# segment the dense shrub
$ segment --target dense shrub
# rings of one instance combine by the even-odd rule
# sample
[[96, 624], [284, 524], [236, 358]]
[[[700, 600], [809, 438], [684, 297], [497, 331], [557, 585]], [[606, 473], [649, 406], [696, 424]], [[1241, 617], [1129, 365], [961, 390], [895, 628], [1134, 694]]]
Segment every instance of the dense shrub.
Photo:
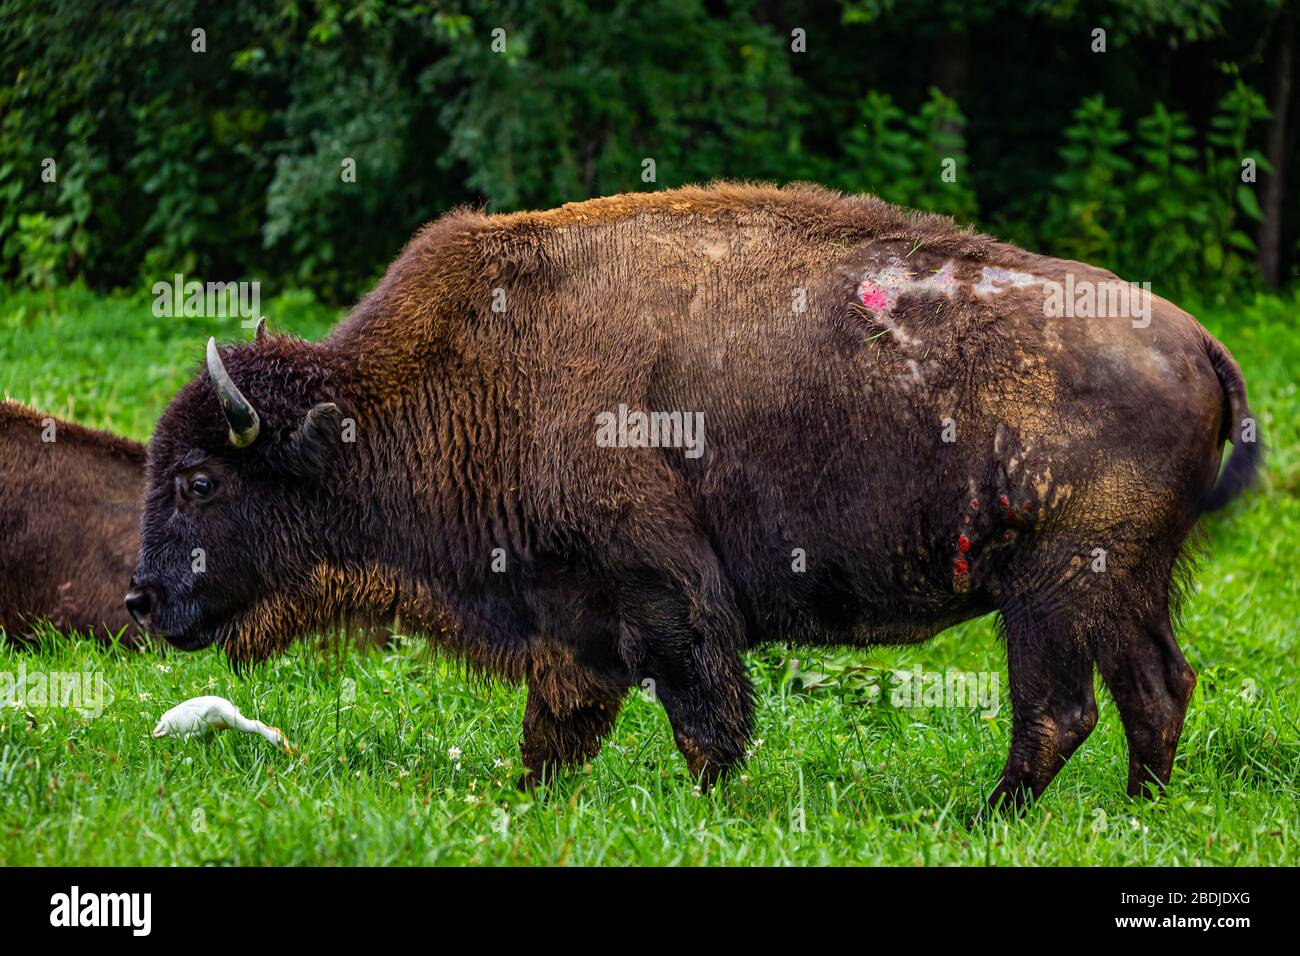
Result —
[[[1272, 81], [1255, 32], [1268, 30], [1274, 4], [1227, 6], [1227, 0], [1164, 7], [1051, 0], [900, 5], [884, 0], [707, 4], [701, 0], [467, 0], [431, 5], [415, 0], [230, 0], [127, 0], [109, 13], [88, 0], [0, 0], [0, 279], [42, 288], [80, 278], [93, 287], [139, 288], [177, 271], [213, 279], [259, 278], [273, 286], [308, 288], [326, 301], [345, 302], [361, 292], [419, 224], [462, 202], [509, 210], [716, 178], [810, 179], [950, 214], [1046, 252], [1094, 260], [1165, 291], [1220, 295], [1259, 284], [1253, 244], [1260, 199], [1240, 175], [1246, 158], [1265, 176], [1266, 90]], [[1287, 275], [1295, 273], [1294, 199], [1287, 198], [1283, 255]], [[1111, 30], [1112, 50], [1092, 61], [1087, 40], [1094, 22]]]

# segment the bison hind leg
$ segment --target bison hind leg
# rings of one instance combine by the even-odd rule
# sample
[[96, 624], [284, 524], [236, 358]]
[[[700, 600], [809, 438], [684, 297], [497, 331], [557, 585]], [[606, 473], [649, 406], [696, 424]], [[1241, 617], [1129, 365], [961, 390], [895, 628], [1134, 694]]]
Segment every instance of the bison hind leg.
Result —
[[1092, 565], [1078, 556], [1088, 549], [1066, 546], [1058, 561], [1044, 560], [1018, 574], [1002, 608], [1007, 644], [1013, 716], [1011, 751], [1003, 777], [989, 801], [1017, 805], [1040, 794], [1096, 725], [1097, 713], [1093, 689], [1094, 662], [1122, 718], [1129, 749], [1128, 793], [1135, 796], [1146, 792], [1148, 785], [1167, 786], [1186, 712], [1196, 680], [1175, 639], [1169, 607], [1176, 577], [1172, 561], [1152, 554], [1121, 567]]
[[1166, 603], [1162, 600], [1139, 621], [1116, 632], [1114, 639], [1103, 642], [1098, 649], [1098, 660], [1104, 680], [1121, 716], [1129, 749], [1128, 795], [1141, 796], [1160, 792], [1170, 781], [1174, 761], [1188, 706], [1197, 682], [1195, 673], [1185, 659], [1177, 642]]
[[1012, 716], [1012, 737], [1007, 764], [988, 802], [995, 809], [1020, 810], [1029, 800], [1038, 798], [1095, 727], [1098, 715], [1093, 683], [1093, 652], [1086, 634], [1081, 634], [1069, 611], [1050, 599], [1011, 600], [1002, 608], [1002, 623], [1006, 635]]

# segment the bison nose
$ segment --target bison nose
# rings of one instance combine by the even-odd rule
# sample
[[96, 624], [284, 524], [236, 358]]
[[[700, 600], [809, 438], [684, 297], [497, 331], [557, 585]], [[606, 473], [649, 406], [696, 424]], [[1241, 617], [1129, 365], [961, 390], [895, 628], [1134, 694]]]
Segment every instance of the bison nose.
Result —
[[126, 608], [134, 620], [143, 627], [148, 625], [150, 615], [153, 605], [153, 599], [148, 589], [133, 589], [126, 594], [124, 601]]

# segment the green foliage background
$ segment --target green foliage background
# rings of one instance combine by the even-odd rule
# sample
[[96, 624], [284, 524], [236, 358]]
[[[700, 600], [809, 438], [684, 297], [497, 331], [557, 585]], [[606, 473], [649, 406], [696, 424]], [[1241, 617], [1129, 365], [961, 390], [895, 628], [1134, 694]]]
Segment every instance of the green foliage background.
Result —
[[[1280, 0], [938, 2], [699, 0], [357, 0], [230, 0], [128, 0], [109, 11], [87, 0], [0, 0], [0, 279], [41, 288], [80, 278], [93, 287], [136, 289], [178, 271], [214, 281], [257, 277], [274, 290], [298, 286], [338, 304], [360, 295], [418, 225], [461, 203], [509, 210], [717, 178], [808, 179], [954, 215], [1043, 252], [1092, 260], [1164, 292], [1220, 300], [1261, 283], [1255, 256], [1258, 186], [1240, 181], [1243, 159], [1268, 175], [1263, 151], [1275, 65], [1269, 38], [1290, 8]], [[1282, 280], [1297, 274], [1297, 199], [1283, 202]], [[356, 182], [343, 182], [343, 159], [356, 162]], [[1092, 52], [1097, 28], [1106, 30], [1107, 52]], [[57, 181], [41, 179], [45, 159], [56, 161]], [[655, 160], [655, 182], [641, 178], [646, 158]]]

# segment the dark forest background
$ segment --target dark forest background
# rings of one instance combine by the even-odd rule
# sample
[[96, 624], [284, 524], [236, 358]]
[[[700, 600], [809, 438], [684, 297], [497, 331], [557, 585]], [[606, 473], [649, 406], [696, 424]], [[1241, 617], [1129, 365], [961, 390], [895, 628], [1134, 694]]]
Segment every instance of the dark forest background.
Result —
[[1167, 294], [1216, 300], [1294, 281], [1300, 271], [1300, 198], [1295, 187], [1295, 4], [1276, 0], [1059, 0], [702, 2], [698, 0], [362, 2], [0, 0], [0, 281], [40, 288], [80, 281], [94, 289], [137, 288], [177, 272], [213, 280], [260, 279], [275, 289], [304, 288], [326, 302], [347, 302], [365, 290], [418, 225], [461, 203], [506, 210], [724, 178], [808, 180], [943, 212], [1038, 251], [1096, 262]]

